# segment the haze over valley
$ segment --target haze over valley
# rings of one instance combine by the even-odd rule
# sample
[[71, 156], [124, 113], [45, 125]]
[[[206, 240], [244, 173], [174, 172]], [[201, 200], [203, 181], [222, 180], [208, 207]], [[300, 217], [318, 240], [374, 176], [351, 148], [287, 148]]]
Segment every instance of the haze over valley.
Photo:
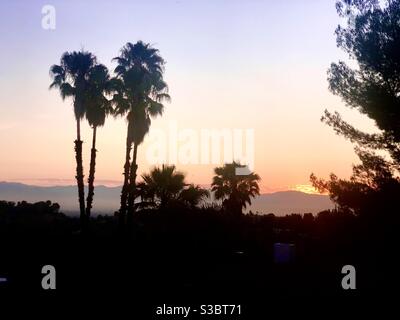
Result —
[[[297, 191], [281, 191], [272, 193], [264, 193], [254, 199], [251, 206], [247, 210], [264, 214], [273, 213], [277, 215], [282, 215], [294, 213], [317, 213], [323, 210], [333, 208], [333, 204], [327, 195], [309, 194]], [[59, 203], [63, 212], [69, 214], [78, 214], [79, 210], [76, 198], [76, 186], [36, 186], [19, 183], [9, 182], [0, 182], [0, 198], [3, 200], [18, 202], [24, 200], [30, 202], [49, 200]], [[109, 187], [100, 185], [96, 187], [96, 204], [93, 210], [93, 214], [112, 214], [118, 210], [121, 190], [121, 187]]]

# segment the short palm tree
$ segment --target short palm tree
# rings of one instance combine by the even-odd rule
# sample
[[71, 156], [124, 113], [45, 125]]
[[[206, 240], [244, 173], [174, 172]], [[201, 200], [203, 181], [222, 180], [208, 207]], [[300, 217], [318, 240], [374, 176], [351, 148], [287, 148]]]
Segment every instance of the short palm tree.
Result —
[[192, 208], [198, 205], [202, 201], [209, 197], [208, 191], [192, 184], [188, 185], [185, 181], [185, 175], [181, 172], [176, 170], [175, 165], [163, 165], [160, 167], [156, 167], [151, 170], [150, 173], [142, 175], [143, 182], [138, 183], [138, 194], [146, 205], [153, 204], [153, 206], [162, 209], [170, 207], [173, 204], [182, 204]]
[[85, 224], [85, 210], [84, 179], [82, 153], [82, 144], [80, 128], [80, 121], [85, 115], [87, 104], [87, 99], [86, 94], [88, 86], [88, 80], [90, 71], [96, 63], [96, 58], [92, 53], [83, 51], [65, 52], [62, 56], [59, 65], [53, 65], [50, 69], [50, 75], [53, 81], [50, 86], [50, 88], [58, 88], [63, 100], [67, 97], [71, 97], [73, 100], [73, 105], [77, 128], [77, 136], [75, 141], [76, 167], [76, 178], [77, 182], [80, 212], [80, 217], [82, 228]]
[[188, 206], [193, 209], [193, 208], [197, 207], [201, 203], [208, 199], [210, 195], [209, 191], [193, 184], [191, 184], [188, 186], [180, 192], [179, 199]]
[[212, 191], [217, 200], [222, 200], [223, 207], [226, 211], [237, 215], [242, 213], [242, 209], [246, 208], [247, 204], [251, 204], [251, 198], [252, 198], [260, 194], [258, 182], [260, 178], [256, 173], [250, 173], [247, 175], [237, 175], [236, 172], [238, 168], [245, 168], [245, 166], [238, 164], [240, 163], [233, 162], [220, 167], [215, 168], [215, 175], [212, 184]]
[[185, 186], [185, 175], [181, 172], [176, 170], [176, 167], [173, 165], [162, 165], [162, 167], [156, 167], [150, 171], [150, 173], [142, 175], [143, 182], [147, 185], [148, 193], [154, 196], [155, 203], [161, 208], [167, 207], [172, 201], [177, 199], [180, 193]]
[[[134, 209], [135, 190], [137, 170], [137, 151], [138, 147], [143, 141], [150, 128], [151, 118], [162, 114], [164, 106], [162, 102], [169, 99], [167, 84], [163, 81], [164, 61], [159, 54], [157, 49], [152, 48], [149, 44], [139, 41], [135, 44], [127, 43], [122, 49], [119, 57], [113, 58], [118, 62], [115, 72], [120, 83], [118, 93], [114, 97], [117, 115], [126, 115], [128, 126], [125, 163], [124, 168], [124, 183], [122, 188], [121, 197], [120, 217], [123, 219], [128, 209], [128, 217], [132, 216]], [[130, 164], [130, 154], [133, 144], [133, 152], [132, 161]]]
[[89, 219], [90, 217], [94, 194], [95, 167], [96, 165], [96, 142], [97, 128], [103, 126], [108, 115], [112, 114], [113, 111], [111, 101], [107, 99], [107, 95], [111, 94], [113, 86], [108, 70], [104, 65], [98, 64], [91, 69], [89, 74], [87, 95], [88, 101], [86, 112], [86, 117], [93, 130], [89, 175], [88, 180], [88, 193], [86, 207], [86, 218]]

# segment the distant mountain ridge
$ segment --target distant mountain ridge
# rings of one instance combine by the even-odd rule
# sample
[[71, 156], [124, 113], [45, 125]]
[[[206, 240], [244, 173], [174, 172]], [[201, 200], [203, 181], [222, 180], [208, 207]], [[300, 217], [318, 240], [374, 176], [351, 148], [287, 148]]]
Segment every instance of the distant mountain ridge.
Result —
[[317, 213], [324, 210], [334, 208], [334, 204], [327, 195], [309, 194], [298, 191], [291, 191], [282, 191], [273, 193], [263, 194], [253, 200], [250, 210], [255, 213], [257, 211], [264, 214], [273, 213], [277, 215], [283, 215], [293, 213]]
[[[317, 213], [323, 210], [335, 207], [327, 195], [323, 195], [309, 194], [297, 191], [281, 191], [273, 193], [263, 194], [253, 200], [251, 206], [246, 210], [264, 214], [273, 213], [277, 215], [283, 215], [293, 213]], [[67, 213], [78, 213], [77, 195], [76, 186], [35, 186], [11, 182], [0, 182], [0, 200], [15, 201], [15, 202], [24, 200], [31, 202], [51, 200], [60, 204], [61, 210]], [[93, 212], [99, 214], [113, 214], [119, 207], [120, 195], [121, 187], [109, 187], [100, 185], [95, 187], [94, 207]]]
[[[42, 201], [50, 200], [59, 203], [61, 207], [61, 210], [67, 213], [74, 213], [78, 214], [79, 210], [77, 199], [77, 195], [76, 186], [33, 186], [20, 183], [0, 182], [0, 200], [15, 201], [20, 201], [25, 200], [29, 202]], [[95, 187], [95, 196], [94, 213], [109, 213], [111, 214], [119, 208], [119, 200], [121, 187], [109, 187], [100, 185]]]

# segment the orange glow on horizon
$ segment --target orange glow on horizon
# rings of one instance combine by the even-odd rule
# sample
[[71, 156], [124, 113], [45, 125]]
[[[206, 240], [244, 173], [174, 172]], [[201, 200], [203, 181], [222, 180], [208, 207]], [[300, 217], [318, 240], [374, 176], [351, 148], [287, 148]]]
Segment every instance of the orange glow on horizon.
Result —
[[298, 184], [293, 187], [290, 188], [290, 190], [304, 192], [302, 193], [313, 194], [321, 194], [320, 192], [311, 185], [307, 184]]

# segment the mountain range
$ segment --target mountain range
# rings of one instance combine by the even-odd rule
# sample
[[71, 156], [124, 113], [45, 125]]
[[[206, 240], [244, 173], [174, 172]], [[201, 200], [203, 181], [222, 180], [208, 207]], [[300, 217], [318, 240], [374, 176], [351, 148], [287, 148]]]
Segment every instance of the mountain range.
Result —
[[[317, 213], [326, 209], [332, 209], [334, 205], [327, 195], [323, 195], [309, 194], [297, 191], [282, 191], [278, 192], [262, 194], [254, 199], [251, 206], [246, 209], [250, 210], [254, 213], [266, 214], [271, 213], [278, 215], [283, 215], [293, 213]], [[0, 200], [15, 201], [15, 202], [25, 200], [29, 202], [44, 201], [48, 200], [59, 203], [63, 212], [69, 214], [78, 214], [77, 193], [76, 186], [36, 186], [19, 183], [4, 182], [0, 182]], [[113, 214], [119, 207], [119, 203], [121, 187], [109, 187], [100, 185], [95, 188], [94, 208], [92, 213], [97, 214]]]

